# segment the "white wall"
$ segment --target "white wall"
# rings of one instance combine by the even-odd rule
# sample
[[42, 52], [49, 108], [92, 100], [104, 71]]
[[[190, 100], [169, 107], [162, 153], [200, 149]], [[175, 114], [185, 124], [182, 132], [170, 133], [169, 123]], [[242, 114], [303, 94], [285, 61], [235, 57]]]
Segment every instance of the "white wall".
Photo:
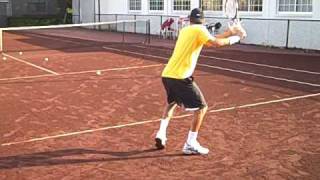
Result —
[[[100, 0], [101, 8], [101, 14], [126, 14], [128, 11], [128, 7], [127, 5], [128, 1], [126, 0]], [[97, 1], [99, 0], [95, 0]]]
[[286, 41], [287, 33], [286, 29], [287, 25], [287, 21], [269, 20], [243, 20], [243, 23], [247, 31], [248, 36], [245, 40], [241, 41], [244, 43], [253, 44], [257, 44], [271, 46], [277, 46], [282, 47], [286, 46]]
[[97, 20], [94, 15], [98, 13], [98, 0], [73, 0], [72, 4], [73, 10], [73, 22], [76, 23], [86, 23], [93, 22], [97, 21]]
[[291, 21], [290, 24], [289, 44], [289, 47], [297, 48], [312, 49], [316, 49], [320, 50], [320, 22], [310, 21], [305, 21], [307, 22], [301, 21]]
[[81, 14], [80, 15], [80, 19], [82, 23], [87, 23], [94, 22], [95, 20], [94, 13], [95, 15], [95, 1], [93, 0], [80, 0], [80, 10]]

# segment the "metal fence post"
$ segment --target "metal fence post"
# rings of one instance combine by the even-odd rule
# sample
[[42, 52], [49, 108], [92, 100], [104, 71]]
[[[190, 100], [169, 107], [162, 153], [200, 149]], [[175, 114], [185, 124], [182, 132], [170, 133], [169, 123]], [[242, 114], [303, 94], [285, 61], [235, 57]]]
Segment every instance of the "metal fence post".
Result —
[[287, 31], [286, 44], [286, 48], [290, 47], [289, 46], [289, 40], [290, 26], [290, 21], [288, 18], [287, 23]]
[[151, 21], [149, 18], [147, 22], [148, 24], [148, 44], [150, 44], [151, 38]]
[[137, 26], [136, 22], [137, 18], [135, 14], [134, 17], [134, 21], [135, 19], [134, 26], [134, 33], [136, 33], [136, 26]]
[[81, 16], [82, 18], [81, 13], [81, 0], [78, 0], [78, 7], [79, 19], [79, 23], [82, 23], [82, 19]]
[[123, 44], [125, 41], [125, 22], [126, 24], [125, 20], [123, 23], [123, 26], [122, 39]]
[[101, 4], [100, 0], [98, 0], [98, 19], [100, 23], [101, 21]]
[[3, 31], [4, 30], [0, 29], [0, 51], [2, 54], [3, 50]]

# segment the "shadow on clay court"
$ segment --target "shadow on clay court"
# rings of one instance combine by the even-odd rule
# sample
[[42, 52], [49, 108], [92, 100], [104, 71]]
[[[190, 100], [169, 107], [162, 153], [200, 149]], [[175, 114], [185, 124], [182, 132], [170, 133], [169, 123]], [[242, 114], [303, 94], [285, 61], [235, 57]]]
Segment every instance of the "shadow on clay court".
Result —
[[[167, 157], [171, 157], [186, 156], [181, 153], [169, 154], [154, 154], [146, 155], [146, 154], [155, 152], [160, 151], [154, 148], [150, 148], [152, 149], [138, 150], [124, 152], [104, 151], [88, 149], [68, 149], [53, 151], [35, 153], [4, 157], [0, 157], [0, 169], [8, 169], [28, 167], [41, 166], [52, 166], [57, 165], [76, 164], [98, 162], [103, 162], [124, 161], [141, 159], [145, 159]], [[99, 157], [85, 157], [83, 156], [94, 155]], [[101, 157], [102, 156], [108, 156], [106, 157]]]

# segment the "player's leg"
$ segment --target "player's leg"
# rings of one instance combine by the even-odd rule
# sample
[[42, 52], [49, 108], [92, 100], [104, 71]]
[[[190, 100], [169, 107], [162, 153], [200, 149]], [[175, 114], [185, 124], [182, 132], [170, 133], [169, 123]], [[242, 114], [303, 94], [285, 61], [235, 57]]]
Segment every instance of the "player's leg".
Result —
[[194, 111], [194, 118], [191, 124], [190, 130], [189, 131], [187, 140], [183, 148], [183, 152], [186, 154], [201, 154], [203, 155], [208, 154], [209, 150], [208, 149], [201, 146], [197, 140], [198, 134], [206, 113], [207, 111], [207, 105], [203, 95], [200, 89], [195, 82], [192, 82], [190, 86], [186, 90], [185, 98], [183, 99], [188, 99], [188, 101], [182, 103], [186, 106], [186, 110], [193, 111]]
[[204, 106], [204, 107], [198, 110], [194, 111], [194, 119], [191, 125], [190, 130], [193, 132], [197, 132], [199, 131], [202, 124], [203, 120], [208, 108], [206, 107], [208, 106]]
[[156, 135], [155, 142], [156, 140], [156, 146], [158, 149], [162, 149], [166, 147], [165, 146], [167, 139], [166, 135], [167, 129], [169, 123], [171, 118], [172, 118], [174, 111], [177, 106], [178, 105], [174, 102], [172, 102], [165, 107], [163, 115], [160, 122], [160, 126], [158, 131]]
[[155, 137], [156, 144], [155, 144], [158, 149], [162, 149], [165, 148], [166, 140], [167, 142], [166, 133], [169, 122], [173, 115], [174, 111], [177, 106], [177, 101], [176, 96], [174, 91], [175, 91], [177, 84], [176, 80], [168, 78], [162, 78], [162, 82], [164, 87], [166, 91], [167, 97], [167, 105], [164, 110], [160, 123], [160, 126], [158, 132], [157, 130], [156, 139]]
[[160, 131], [165, 133], [170, 120], [173, 116], [174, 111], [177, 106], [178, 105], [174, 102], [170, 103], [172, 104], [168, 104], [165, 108], [162, 118], [161, 119], [159, 132]]
[[194, 112], [194, 119], [192, 123], [189, 131], [187, 140], [183, 148], [183, 152], [186, 154], [198, 154], [205, 155], [209, 153], [209, 149], [206, 148], [201, 146], [199, 142], [197, 141], [198, 133], [199, 131], [204, 118], [204, 116], [207, 110], [207, 106], [206, 106], [201, 109]]

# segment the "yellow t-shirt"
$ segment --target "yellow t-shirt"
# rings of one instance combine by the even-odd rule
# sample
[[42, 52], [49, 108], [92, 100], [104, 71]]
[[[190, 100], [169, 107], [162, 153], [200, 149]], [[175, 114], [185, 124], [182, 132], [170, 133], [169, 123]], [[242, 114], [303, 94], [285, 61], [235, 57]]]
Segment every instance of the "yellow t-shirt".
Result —
[[181, 30], [174, 50], [173, 54], [169, 60], [169, 61], [162, 73], [162, 77], [172, 78], [177, 79], [184, 79], [190, 77], [193, 73], [195, 69], [200, 53], [204, 44], [206, 44], [210, 39], [214, 40], [214, 38], [209, 32], [204, 25], [195, 24], [186, 27]]

